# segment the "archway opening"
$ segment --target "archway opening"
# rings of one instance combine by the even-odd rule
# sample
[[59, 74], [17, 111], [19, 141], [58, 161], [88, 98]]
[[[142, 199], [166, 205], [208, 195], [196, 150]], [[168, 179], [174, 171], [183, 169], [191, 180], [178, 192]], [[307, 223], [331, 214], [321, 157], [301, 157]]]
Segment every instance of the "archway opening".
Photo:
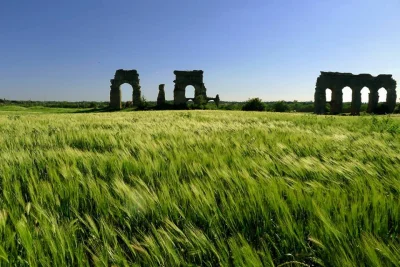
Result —
[[332, 90], [328, 88], [328, 89], [325, 90], [326, 98], [326, 102], [330, 102], [332, 97]]
[[370, 91], [368, 87], [363, 87], [361, 90], [361, 100], [362, 104], [368, 104], [369, 100], [369, 95]]
[[385, 88], [381, 88], [378, 90], [379, 100], [378, 98], [378, 103], [386, 103], [387, 93], [386, 89]]
[[122, 107], [124, 108], [131, 107], [132, 105], [132, 97], [133, 89], [131, 85], [127, 83], [125, 83], [120, 86], [121, 96]]
[[343, 95], [343, 103], [348, 103], [352, 102], [352, 89], [350, 87], [346, 86], [347, 87], [344, 87], [342, 91]]
[[389, 113], [389, 110], [387, 104], [387, 92], [385, 88], [380, 88], [377, 93], [378, 93], [378, 103], [376, 108], [374, 112], [374, 113], [379, 114], [385, 114]]
[[370, 91], [368, 87], [363, 87], [361, 90], [361, 103], [360, 112], [366, 112], [368, 110], [369, 96]]
[[325, 90], [326, 100], [326, 104], [325, 109], [326, 113], [330, 113], [331, 107], [332, 94], [332, 90], [328, 88]]
[[352, 93], [352, 89], [349, 87], [347, 86], [342, 89], [342, 95], [343, 101], [342, 112], [345, 113], [350, 113], [351, 111]]
[[194, 98], [195, 96], [195, 90], [194, 86], [190, 85], [188, 85], [187, 87], [186, 85], [185, 92], [185, 97], [188, 98]]

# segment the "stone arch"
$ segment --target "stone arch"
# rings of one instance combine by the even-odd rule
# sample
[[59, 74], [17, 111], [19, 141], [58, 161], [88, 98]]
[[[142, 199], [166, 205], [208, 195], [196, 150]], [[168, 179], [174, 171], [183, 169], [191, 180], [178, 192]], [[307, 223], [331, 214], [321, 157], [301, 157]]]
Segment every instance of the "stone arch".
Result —
[[342, 89], [347, 86], [352, 89], [351, 114], [356, 115], [360, 114], [361, 102], [361, 91], [364, 87], [368, 87], [370, 91], [367, 111], [371, 113], [376, 111], [378, 103], [378, 89], [384, 87], [387, 91], [387, 102], [388, 112], [393, 112], [396, 104], [396, 82], [392, 77], [392, 75], [382, 74], [375, 77], [369, 74], [364, 74], [354, 75], [351, 73], [325, 72], [321, 72], [321, 74], [317, 80], [314, 98], [315, 98], [314, 109], [316, 114], [324, 114], [326, 102], [325, 89], [328, 88], [332, 89], [331, 114], [337, 114], [342, 112], [343, 98], [343, 94]]
[[326, 88], [325, 91], [325, 95], [326, 103], [324, 107], [326, 113], [326, 108], [329, 107], [329, 113], [332, 108], [331, 103], [332, 105], [332, 96], [333, 94], [332, 89], [328, 88]]
[[[365, 86], [361, 88], [360, 93], [360, 111], [366, 112], [368, 109], [369, 102], [370, 98], [370, 89], [366, 86]], [[361, 106], [364, 105], [364, 107]], [[366, 104], [366, 108], [365, 106]]]
[[325, 91], [326, 98], [326, 102], [329, 102], [330, 104], [332, 97], [332, 90], [330, 88], [326, 88]]
[[190, 85], [187, 85], [185, 88], [185, 99], [186, 97], [187, 101], [192, 100], [194, 100], [195, 96], [195, 90], [194, 86]]
[[349, 113], [351, 113], [351, 110], [355, 108], [351, 106], [354, 105], [353, 98], [353, 89], [347, 85], [343, 89], [342, 87], [343, 102], [342, 104], [346, 103], [350, 103], [350, 108], [347, 104], [343, 109], [342, 107], [342, 112]]
[[362, 104], [367, 103], [368, 105], [369, 99], [369, 95], [370, 91], [368, 87], [364, 86], [363, 89], [362, 87], [360, 91], [361, 95], [361, 103], [364, 103]]
[[176, 76], [176, 79], [174, 81], [175, 85], [174, 90], [174, 104], [179, 105], [186, 104], [188, 100], [185, 93], [186, 91], [186, 87], [190, 85], [194, 87], [195, 91], [194, 95], [195, 103], [198, 96], [203, 96], [205, 100], [207, 99], [206, 90], [205, 86], [203, 82], [203, 70], [183, 71], [177, 71], [177, 70], [173, 72]]
[[138, 106], [141, 101], [141, 89], [139, 81], [139, 73], [135, 70], [126, 70], [120, 69], [116, 71], [114, 78], [110, 80], [111, 84], [110, 89], [110, 107], [114, 109], [122, 109], [121, 100], [121, 91], [120, 86], [123, 84], [129, 84], [132, 88], [132, 101], [133, 105]]
[[352, 92], [352, 88], [348, 86], [346, 86], [342, 89], [343, 97], [343, 102], [352, 102], [352, 98], [353, 96]]
[[378, 103], [386, 103], [387, 101], [387, 91], [384, 87], [380, 87], [382, 88], [379, 88], [377, 92], [378, 92]]
[[128, 83], [124, 83], [120, 85], [121, 97], [121, 101], [123, 106], [123, 102], [130, 101], [132, 101], [132, 93], [133, 89], [131, 85]]

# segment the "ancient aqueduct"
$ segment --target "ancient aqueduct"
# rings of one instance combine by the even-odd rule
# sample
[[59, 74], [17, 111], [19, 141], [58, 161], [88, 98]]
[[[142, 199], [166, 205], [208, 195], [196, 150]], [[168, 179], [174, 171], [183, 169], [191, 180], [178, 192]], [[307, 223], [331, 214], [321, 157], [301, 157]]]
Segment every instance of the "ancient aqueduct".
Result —
[[[361, 90], [366, 86], [370, 91], [369, 96], [367, 112], [373, 114], [377, 110], [379, 97], [378, 91], [381, 87], [387, 90], [387, 96], [385, 104], [387, 113], [392, 113], [395, 108], [397, 95], [396, 92], [396, 82], [390, 74], [382, 74], [375, 77], [369, 74], [363, 74], [355, 75], [351, 73], [325, 72], [321, 71], [321, 75], [317, 78], [314, 100], [314, 112], [317, 114], [326, 114], [326, 104], [330, 103], [330, 114], [338, 114], [342, 112], [343, 100], [343, 88], [348, 87], [352, 89], [351, 115], [359, 115], [361, 107]], [[176, 70], [174, 73], [176, 77], [174, 81], [174, 105], [184, 105], [191, 99], [197, 104], [201, 95], [205, 102], [214, 101], [218, 105], [220, 100], [218, 95], [214, 98], [207, 97], [206, 90], [203, 80], [203, 70], [181, 71]], [[140, 105], [141, 101], [141, 90], [139, 76], [137, 70], [126, 70], [120, 69], [116, 71], [114, 78], [110, 80], [111, 84], [110, 97], [110, 107], [116, 109], [121, 109], [121, 93], [120, 86], [126, 83], [131, 85], [133, 90], [132, 95], [132, 103], [136, 106]], [[161, 105], [165, 104], [165, 95], [164, 84], [160, 84], [157, 100], [157, 105]], [[186, 98], [186, 87], [192, 85], [195, 89], [194, 98]], [[332, 90], [331, 102], [327, 102], [326, 97], [326, 89]]]
[[352, 91], [351, 114], [354, 115], [359, 115], [361, 106], [361, 91], [365, 86], [370, 90], [367, 112], [370, 113], [375, 113], [378, 106], [379, 95], [378, 90], [383, 87], [387, 92], [386, 105], [387, 113], [391, 113], [394, 111], [396, 103], [396, 82], [390, 74], [382, 74], [375, 77], [369, 74], [364, 74], [354, 75], [351, 73], [325, 72], [321, 72], [321, 74], [317, 80], [314, 98], [315, 112], [317, 114], [325, 114], [326, 110], [325, 109], [327, 103], [326, 98], [326, 89], [330, 89], [332, 91], [332, 95], [330, 103], [330, 114], [338, 114], [342, 112], [343, 99], [343, 95], [342, 91], [344, 87], [349, 87]]
[[[203, 70], [194, 70], [190, 71], [174, 71], [176, 78], [174, 81], [175, 85], [174, 90], [174, 105], [181, 105], [186, 104], [190, 99], [196, 103], [199, 101], [201, 95], [205, 102], [214, 101], [218, 106], [219, 102], [219, 94], [214, 98], [207, 97], [206, 90], [203, 80]], [[121, 93], [120, 86], [126, 83], [131, 85], [133, 90], [132, 95], [132, 103], [136, 106], [140, 105], [141, 99], [141, 90], [139, 76], [137, 70], [126, 70], [120, 69], [116, 71], [114, 78], [110, 80], [111, 84], [110, 89], [110, 107], [116, 109], [122, 109], [121, 100]], [[159, 91], [157, 99], [157, 105], [161, 105], [165, 104], [165, 95], [164, 84], [159, 84]], [[190, 85], [195, 88], [194, 98], [187, 98], [185, 94], [186, 92], [186, 87]]]

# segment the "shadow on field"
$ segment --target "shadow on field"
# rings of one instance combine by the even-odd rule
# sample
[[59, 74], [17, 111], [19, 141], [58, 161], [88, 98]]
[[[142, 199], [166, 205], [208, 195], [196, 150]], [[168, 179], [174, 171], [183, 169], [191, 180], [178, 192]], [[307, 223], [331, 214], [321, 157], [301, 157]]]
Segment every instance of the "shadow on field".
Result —
[[81, 110], [76, 111], [73, 113], [93, 113], [114, 112], [119, 112], [140, 111], [161, 110], [185, 110], [192, 109], [186, 105], [179, 105], [165, 104], [163, 105], [140, 107], [129, 108], [115, 109], [107, 107], [101, 108], [96, 108]]
[[93, 113], [110, 112], [114, 112], [119, 110], [108, 108], [110, 107], [106, 107], [104, 108], [97, 108], [82, 110], [75, 111], [74, 113]]

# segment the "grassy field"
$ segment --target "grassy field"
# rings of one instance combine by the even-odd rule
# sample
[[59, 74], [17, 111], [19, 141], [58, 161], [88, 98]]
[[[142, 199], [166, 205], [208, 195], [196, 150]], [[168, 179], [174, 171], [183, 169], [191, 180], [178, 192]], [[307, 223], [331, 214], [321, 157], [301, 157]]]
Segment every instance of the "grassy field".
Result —
[[169, 111], [69, 114], [60, 109], [54, 115], [45, 110], [17, 109], [0, 108], [0, 266], [200, 266], [400, 266], [400, 118], [384, 116], [342, 117], [231, 111]]

